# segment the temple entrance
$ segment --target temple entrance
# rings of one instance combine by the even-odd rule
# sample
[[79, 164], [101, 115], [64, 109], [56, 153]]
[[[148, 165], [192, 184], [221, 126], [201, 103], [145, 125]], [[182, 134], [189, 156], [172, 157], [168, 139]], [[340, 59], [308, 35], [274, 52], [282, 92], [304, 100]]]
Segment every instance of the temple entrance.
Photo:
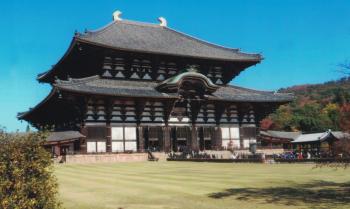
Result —
[[173, 127], [172, 126], [171, 131], [172, 151], [177, 152], [182, 152], [187, 150], [188, 148], [189, 142], [191, 139], [191, 132], [190, 127], [186, 126], [182, 126], [180, 127]]
[[146, 149], [152, 151], [152, 152], [156, 151], [161, 151], [162, 149], [162, 137], [163, 139], [162, 127], [149, 127], [144, 129], [145, 148]]
[[211, 150], [212, 148], [212, 140], [214, 133], [214, 127], [199, 127], [197, 131], [198, 131], [198, 135], [199, 147], [201, 151], [207, 150]]

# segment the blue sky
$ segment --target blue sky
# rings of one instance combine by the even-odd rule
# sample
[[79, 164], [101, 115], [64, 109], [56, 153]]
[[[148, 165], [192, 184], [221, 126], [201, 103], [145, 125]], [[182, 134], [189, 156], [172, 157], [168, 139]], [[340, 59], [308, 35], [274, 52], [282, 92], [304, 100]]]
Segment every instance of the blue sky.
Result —
[[238, 48], [245, 52], [262, 53], [265, 59], [262, 63], [248, 69], [239, 75], [232, 83], [245, 87], [264, 90], [275, 90], [280, 88], [299, 84], [312, 83], [318, 83], [339, 78], [341, 76], [335, 72], [338, 64], [350, 59], [350, 1], [332, 0], [327, 1], [317, 0], [283, 0], [210, 0], [183, 0], [179, 1], [153, 0], [142, 1], [138, 0], [108, 0], [92, 1], [80, 0], [22, 1], [14, 0], [10, 1], [2, 0], [0, 4], [0, 73], [0, 125], [6, 126], [8, 131], [25, 130], [26, 122], [19, 122], [15, 117], [17, 112], [24, 111], [40, 102], [49, 92], [50, 86], [46, 84], [39, 84], [35, 79], [37, 74], [47, 70], [60, 59], [69, 45], [75, 30], [82, 31], [87, 28], [91, 30], [100, 28], [110, 22], [112, 13], [117, 9], [123, 12], [122, 18], [127, 19], [148, 22], [157, 22], [157, 17], [164, 16], [168, 21], [168, 26], [175, 29], [208, 41], [229, 47]]

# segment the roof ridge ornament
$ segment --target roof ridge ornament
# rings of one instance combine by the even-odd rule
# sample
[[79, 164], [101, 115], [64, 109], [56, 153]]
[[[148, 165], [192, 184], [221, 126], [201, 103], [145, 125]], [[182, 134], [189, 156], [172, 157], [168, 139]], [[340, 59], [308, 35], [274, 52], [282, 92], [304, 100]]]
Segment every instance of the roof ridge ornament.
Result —
[[122, 20], [121, 17], [122, 12], [118, 10], [117, 9], [114, 13], [113, 11], [112, 18], [113, 16], [113, 21], [121, 21]]
[[158, 19], [160, 23], [159, 25], [163, 27], [167, 27], [167, 20], [163, 17], [159, 17]]

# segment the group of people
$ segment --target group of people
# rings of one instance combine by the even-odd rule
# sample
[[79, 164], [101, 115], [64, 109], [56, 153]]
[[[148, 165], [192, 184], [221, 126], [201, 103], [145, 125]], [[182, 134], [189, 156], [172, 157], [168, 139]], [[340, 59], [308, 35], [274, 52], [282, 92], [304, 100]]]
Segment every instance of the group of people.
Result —
[[307, 151], [289, 151], [291, 152], [287, 152], [277, 155], [275, 155], [274, 158], [288, 159], [292, 160], [299, 159], [297, 160], [306, 159], [325, 158], [333, 157], [332, 156], [332, 154], [327, 152]]

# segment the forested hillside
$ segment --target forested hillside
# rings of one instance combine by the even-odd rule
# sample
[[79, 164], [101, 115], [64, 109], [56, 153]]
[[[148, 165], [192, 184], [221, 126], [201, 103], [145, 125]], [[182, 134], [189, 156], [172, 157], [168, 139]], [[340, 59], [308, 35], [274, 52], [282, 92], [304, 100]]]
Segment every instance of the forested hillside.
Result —
[[300, 85], [278, 90], [279, 92], [292, 93], [296, 96], [295, 101], [287, 105], [282, 106], [273, 114], [272, 114], [261, 122], [261, 128], [266, 129], [292, 131], [301, 131], [307, 133], [325, 131], [329, 129], [334, 130], [339, 130], [350, 131], [350, 77], [344, 77], [338, 80], [327, 82], [322, 84], [308, 85]]

